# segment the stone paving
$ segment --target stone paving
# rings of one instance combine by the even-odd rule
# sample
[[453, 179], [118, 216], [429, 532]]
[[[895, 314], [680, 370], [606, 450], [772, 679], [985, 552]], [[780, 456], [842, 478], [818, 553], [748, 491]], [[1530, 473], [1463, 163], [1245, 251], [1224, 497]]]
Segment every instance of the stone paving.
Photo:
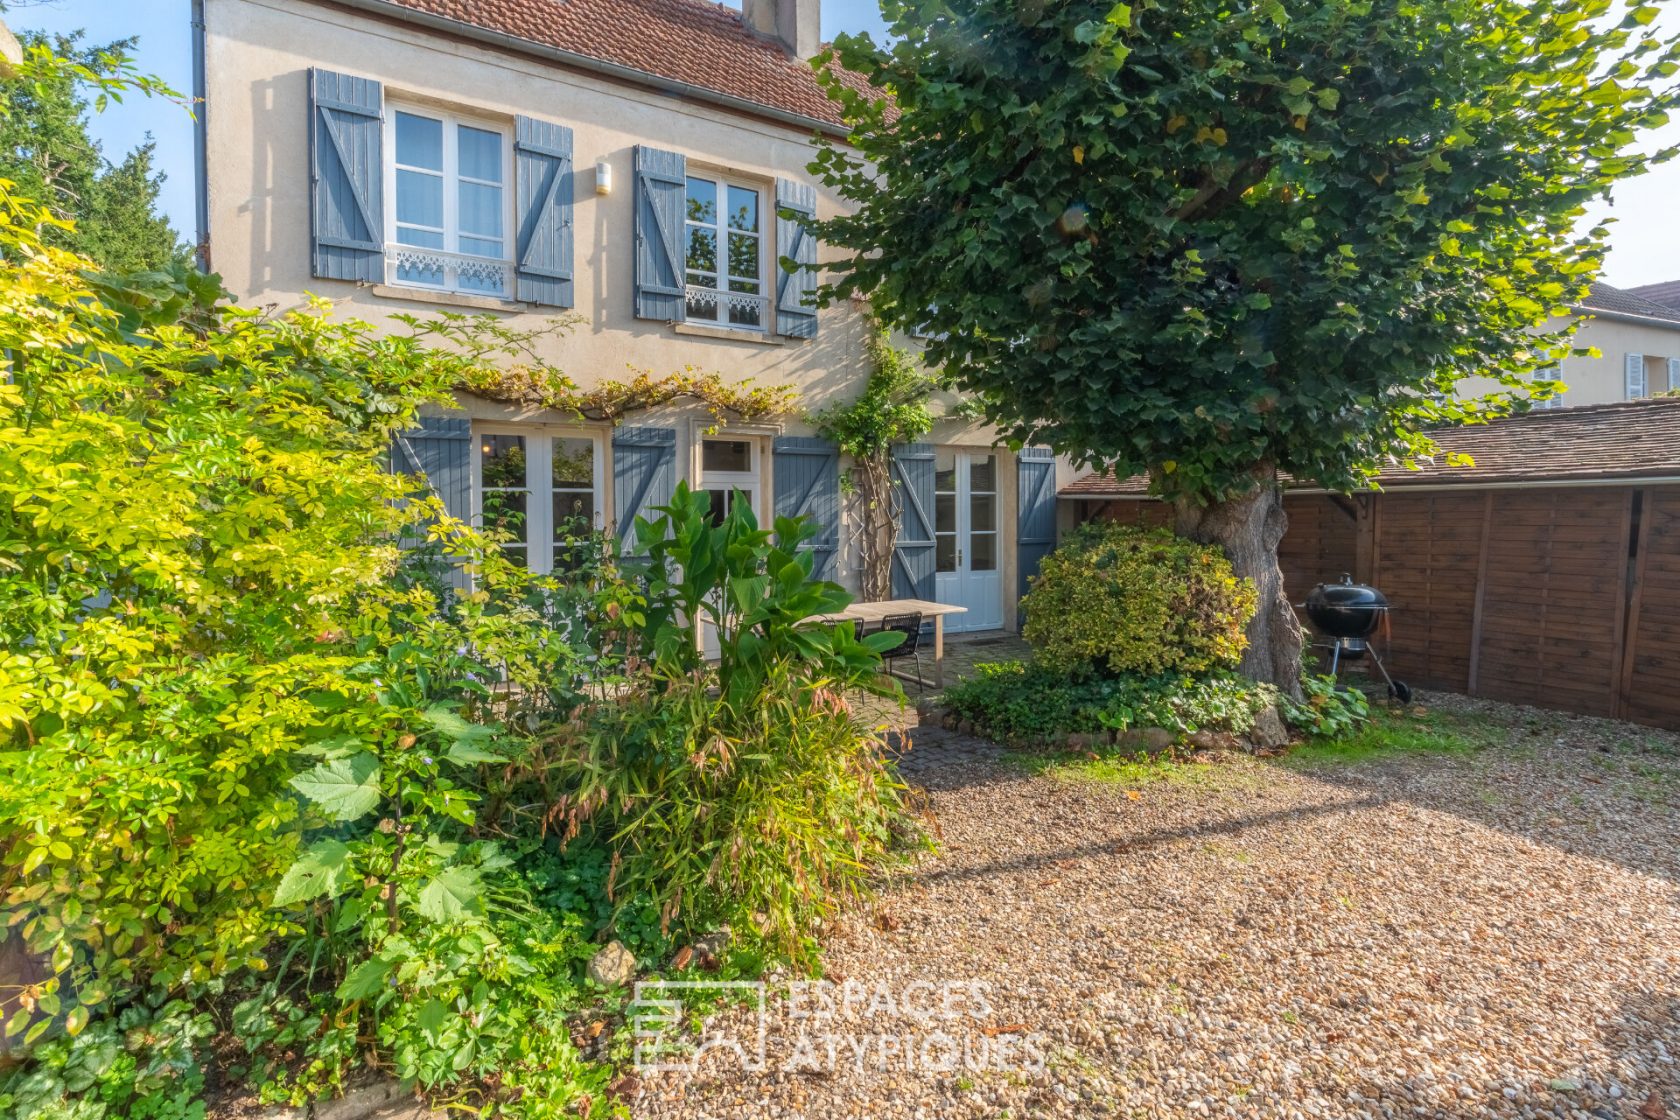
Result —
[[[972, 635], [948, 635], [946, 639], [945, 677], [947, 686], [974, 674], [977, 664], [1027, 659], [1031, 648], [1016, 634], [1005, 631], [988, 631]], [[895, 703], [884, 698], [866, 697], [863, 701], [864, 710], [879, 722], [897, 729], [915, 728], [918, 722], [915, 706], [918, 700], [939, 695], [941, 690], [933, 685], [933, 662], [931, 652], [931, 640], [927, 640], [922, 665], [925, 686], [919, 690], [914, 681], [914, 664], [905, 660], [894, 667], [904, 675], [900, 679], [907, 701], [902, 709]]]

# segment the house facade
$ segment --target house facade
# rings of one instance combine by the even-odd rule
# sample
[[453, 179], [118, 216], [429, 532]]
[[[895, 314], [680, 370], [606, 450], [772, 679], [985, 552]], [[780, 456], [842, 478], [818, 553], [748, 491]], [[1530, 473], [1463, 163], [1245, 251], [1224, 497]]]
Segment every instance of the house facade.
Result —
[[[728, 382], [794, 389], [805, 413], [855, 397], [870, 374], [862, 307], [810, 305], [813, 278], [778, 263], [824, 259], [798, 215], [831, 216], [839, 204], [808, 172], [816, 135], [845, 133], [808, 61], [818, 50], [818, 0], [746, 0], [744, 12], [696, 0], [195, 0], [194, 13], [200, 120], [199, 190], [205, 259], [243, 302], [295, 306], [309, 293], [334, 300], [336, 314], [382, 324], [396, 313], [487, 312], [522, 330], [570, 317], [572, 327], [541, 342], [543, 355], [584, 388], [634, 375], [716, 371]], [[664, 502], [679, 479], [713, 493], [718, 508], [740, 492], [761, 515], [804, 513], [823, 525], [816, 558], [824, 575], [855, 586], [835, 450], [818, 439], [803, 413], [721, 426], [699, 405], [671, 404], [636, 414], [617, 426], [461, 393], [453, 414], [433, 416], [398, 444], [398, 468], [422, 471], [457, 516], [516, 530], [515, 553], [537, 571], [552, 570], [565, 527], [581, 523], [628, 538], [635, 517]], [[1044, 454], [1011, 455], [987, 429], [953, 418], [897, 457], [905, 509], [893, 594], [965, 606], [950, 629], [1012, 628], [1021, 587], [1053, 540], [1056, 463]]]
[[[1680, 311], [1639, 294], [1596, 282], [1585, 300], [1574, 309], [1582, 320], [1576, 336], [1576, 346], [1598, 350], [1598, 356], [1572, 356], [1542, 379], [1559, 381], [1567, 387], [1560, 396], [1535, 405], [1540, 409], [1606, 404], [1645, 398], [1680, 388]], [[1460, 383], [1459, 394], [1469, 397], [1481, 396], [1498, 388], [1494, 381], [1474, 377]]]

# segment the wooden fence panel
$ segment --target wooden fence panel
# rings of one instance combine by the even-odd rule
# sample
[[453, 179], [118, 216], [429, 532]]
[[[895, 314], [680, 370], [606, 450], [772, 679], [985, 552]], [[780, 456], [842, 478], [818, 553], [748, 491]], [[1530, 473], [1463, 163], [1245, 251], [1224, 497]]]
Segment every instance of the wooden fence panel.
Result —
[[1646, 488], [1643, 495], [1636, 579], [1632, 593], [1622, 684], [1621, 718], [1668, 728], [1680, 728], [1680, 486]]
[[1104, 503], [1095, 513], [1092, 519], [1151, 528], [1158, 527], [1172, 527], [1174, 523], [1173, 509], [1165, 503], [1152, 499], [1118, 499]]
[[1490, 491], [1476, 658], [1469, 691], [1488, 698], [1604, 716], [1614, 715], [1621, 676], [1621, 654], [1627, 595], [1632, 489], [1559, 489]]
[[1292, 603], [1300, 603], [1317, 583], [1337, 581], [1344, 572], [1359, 578], [1357, 559], [1357, 512], [1351, 499], [1338, 499], [1325, 495], [1289, 495], [1283, 500], [1289, 527], [1279, 547], [1279, 561], [1288, 597]]
[[1371, 580], [1389, 599], [1392, 610], [1385, 663], [1392, 675], [1412, 685], [1463, 692], [1469, 689], [1473, 628], [1486, 502], [1485, 495], [1472, 493], [1386, 494], [1378, 498]]

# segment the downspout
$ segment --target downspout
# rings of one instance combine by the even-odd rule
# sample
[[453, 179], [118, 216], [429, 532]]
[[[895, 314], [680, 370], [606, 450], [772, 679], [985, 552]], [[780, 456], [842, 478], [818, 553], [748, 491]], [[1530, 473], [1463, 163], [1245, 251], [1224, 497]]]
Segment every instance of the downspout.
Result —
[[205, 0], [191, 0], [192, 86], [194, 129], [196, 260], [200, 271], [211, 272], [211, 247], [209, 225], [209, 201], [207, 147], [207, 102]]

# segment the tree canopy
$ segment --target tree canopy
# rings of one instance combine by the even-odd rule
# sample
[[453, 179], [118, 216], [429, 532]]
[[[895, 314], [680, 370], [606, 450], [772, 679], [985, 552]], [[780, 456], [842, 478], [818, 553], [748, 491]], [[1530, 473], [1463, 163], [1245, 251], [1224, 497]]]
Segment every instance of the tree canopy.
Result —
[[[1555, 325], [1601, 266], [1606, 228], [1579, 229], [1584, 205], [1669, 152], [1636, 154], [1634, 140], [1673, 104], [1676, 46], [1651, 32], [1656, 7], [1599, 0], [1141, 0], [887, 0], [891, 45], [842, 35], [833, 53], [877, 88], [869, 94], [829, 80], [854, 129], [848, 144], [828, 146], [815, 167], [853, 210], [821, 224], [820, 236], [852, 253], [824, 287], [825, 298], [864, 294], [889, 325], [924, 328], [930, 365], [978, 398], [1006, 435], [1128, 472], [1151, 471], [1163, 496], [1207, 505], [1250, 490], [1279, 471], [1341, 489], [1361, 484], [1384, 458], [1427, 452], [1424, 427], [1523, 407], [1527, 376], [1569, 351], [1568, 333]], [[1502, 390], [1481, 402], [1455, 399], [1454, 384], [1472, 374], [1500, 378]]]
[[[50, 226], [45, 232], [49, 244], [88, 256], [105, 269], [120, 272], [159, 268], [188, 253], [179, 235], [158, 208], [158, 193], [165, 176], [154, 165], [155, 144], [149, 136], [113, 164], [89, 133], [91, 101], [122, 95], [120, 85], [136, 84], [145, 92], [172, 93], [156, 81], [135, 83], [129, 59], [136, 42], [132, 38], [94, 47], [85, 43], [81, 32], [62, 37], [31, 32], [21, 38], [28, 56], [20, 73], [0, 83], [0, 179], [10, 180], [17, 195], [41, 201], [58, 218], [74, 226]], [[65, 60], [66, 65], [43, 66], [43, 59]]]

